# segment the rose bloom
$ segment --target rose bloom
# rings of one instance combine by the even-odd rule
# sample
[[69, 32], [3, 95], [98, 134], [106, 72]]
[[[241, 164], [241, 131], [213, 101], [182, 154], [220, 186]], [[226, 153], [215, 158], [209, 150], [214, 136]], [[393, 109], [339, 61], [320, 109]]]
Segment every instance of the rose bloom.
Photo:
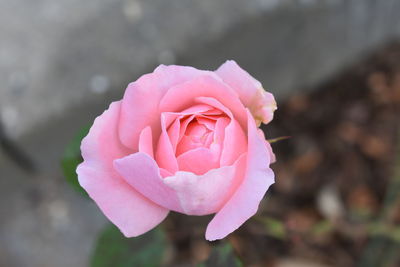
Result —
[[272, 151], [261, 130], [257, 128], [261, 122], [268, 123], [272, 120], [276, 104], [273, 96], [262, 88], [261, 84], [242, 69], [233, 61], [227, 61], [215, 71], [206, 71], [184, 66], [160, 66], [152, 73], [144, 75], [134, 82], [128, 85], [122, 100], [112, 103], [108, 109], [94, 121], [89, 133], [82, 141], [81, 148], [84, 161], [79, 166], [77, 171], [80, 184], [108, 218], [119, 228], [126, 237], [138, 236], [150, 230], [162, 222], [169, 212], [173, 211], [189, 215], [201, 215], [216, 214], [206, 228], [206, 239], [210, 241], [223, 238], [235, 230], [256, 213], [260, 202], [269, 187], [274, 181], [274, 175], [269, 166], [275, 160]]

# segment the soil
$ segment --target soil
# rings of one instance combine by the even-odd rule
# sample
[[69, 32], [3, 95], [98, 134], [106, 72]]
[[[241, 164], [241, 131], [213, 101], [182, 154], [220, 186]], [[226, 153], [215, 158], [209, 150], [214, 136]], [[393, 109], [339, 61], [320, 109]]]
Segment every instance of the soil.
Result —
[[[276, 176], [276, 182], [269, 190], [257, 214], [228, 238], [237, 254], [246, 266], [300, 266], [287, 264], [305, 262], [305, 266], [400, 266], [400, 230], [396, 227], [400, 222], [400, 201], [399, 172], [395, 170], [400, 164], [400, 160], [396, 158], [399, 140], [400, 72], [400, 44], [393, 44], [352, 66], [329, 81], [311, 90], [302, 90], [303, 94], [295, 95], [283, 103], [279, 103], [274, 120], [263, 128], [268, 139], [288, 135], [292, 138], [272, 144], [277, 160], [272, 166]], [[171, 262], [199, 262], [210, 254], [210, 243], [204, 241], [205, 222], [198, 226], [199, 231], [193, 230], [192, 222], [175, 213], [165, 224], [176, 248]]]

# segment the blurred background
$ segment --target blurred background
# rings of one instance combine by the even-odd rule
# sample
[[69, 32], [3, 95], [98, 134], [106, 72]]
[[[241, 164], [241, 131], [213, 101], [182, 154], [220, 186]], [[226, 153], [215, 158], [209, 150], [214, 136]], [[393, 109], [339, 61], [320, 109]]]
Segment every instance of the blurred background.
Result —
[[[88, 124], [107, 107], [110, 102], [121, 98], [127, 84], [161, 64], [179, 64], [214, 70], [227, 59], [234, 59], [277, 97], [278, 107], [275, 120], [264, 129], [268, 138], [290, 135], [291, 139], [272, 144], [279, 161], [272, 166], [276, 173], [276, 183], [267, 194], [258, 214], [229, 238], [234, 251], [246, 266], [400, 266], [400, 180], [399, 137], [400, 69], [400, 1], [394, 0], [230, 0], [105, 0], [89, 1], [67, 0], [0, 0], [0, 266], [89, 266], [98, 234], [108, 222], [96, 206], [71, 188], [65, 180], [60, 165], [66, 147], [80, 129]], [[166, 264], [173, 266], [190, 266], [209, 258], [211, 247], [203, 238], [204, 226], [174, 229], [173, 225], [192, 225], [177, 214], [165, 223], [170, 242]]]

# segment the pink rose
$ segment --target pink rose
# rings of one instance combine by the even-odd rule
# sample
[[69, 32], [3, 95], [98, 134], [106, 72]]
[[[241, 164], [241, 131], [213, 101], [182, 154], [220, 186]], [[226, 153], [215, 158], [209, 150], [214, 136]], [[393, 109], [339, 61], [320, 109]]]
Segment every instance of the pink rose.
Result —
[[243, 70], [233, 61], [227, 61], [215, 72], [199, 70], [191, 67], [179, 66], [160, 66], [152, 73], [144, 75], [128, 86], [122, 100], [112, 103], [106, 111], [96, 119], [88, 134], [82, 142], [81, 149], [84, 160], [77, 170], [80, 184], [97, 204], [106, 216], [128, 237], [141, 235], [158, 225], [167, 215], [170, 210], [190, 215], [216, 214], [206, 229], [206, 240], [214, 240], [223, 238], [236, 229], [257, 212], [259, 203], [269, 187], [274, 181], [274, 175], [269, 166], [274, 157], [270, 146], [257, 126], [261, 122], [266, 123], [271, 122], [276, 105], [273, 95], [264, 91], [260, 83]]

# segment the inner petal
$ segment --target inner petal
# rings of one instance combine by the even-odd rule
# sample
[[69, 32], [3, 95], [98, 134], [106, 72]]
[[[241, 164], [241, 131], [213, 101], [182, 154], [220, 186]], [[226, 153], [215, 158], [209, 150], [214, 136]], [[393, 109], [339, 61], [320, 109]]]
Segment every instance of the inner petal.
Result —
[[204, 125], [208, 130], [213, 131], [214, 131], [215, 127], [215, 118], [208, 118], [208, 116], [196, 116], [196, 119], [198, 123]]
[[190, 150], [184, 153], [177, 157], [180, 172], [181, 171], [188, 171], [198, 175], [204, 174], [211, 169], [219, 168], [219, 158], [209, 149], [202, 147], [198, 147], [200, 148]]
[[203, 144], [199, 143], [193, 142], [192, 138], [185, 135], [186, 136], [183, 136], [180, 142], [177, 147], [176, 152], [176, 156], [178, 156], [186, 152], [203, 146], [201, 145]]
[[162, 131], [159, 139], [155, 156], [156, 162], [157, 162], [159, 167], [163, 168], [171, 172], [171, 173], [175, 173], [178, 169], [178, 166], [173, 148], [171, 142], [170, 138], [167, 133], [165, 129], [162, 129]]
[[176, 157], [190, 150], [202, 147], [208, 148], [211, 143], [210, 141], [213, 137], [213, 132], [206, 127], [202, 124], [198, 123], [197, 120], [192, 120], [187, 127], [186, 131], [181, 138], [181, 140], [178, 144], [176, 150]]
[[194, 115], [189, 116], [185, 117], [180, 120], [180, 130], [178, 142], [180, 142], [183, 137], [190, 122], [194, 119]]
[[209, 131], [204, 125], [200, 124], [196, 121], [191, 123], [190, 124], [187, 128], [185, 135], [192, 137], [192, 139], [196, 142], [202, 142], [200, 141], [205, 134], [209, 132]]
[[[190, 171], [197, 174], [201, 174], [211, 169], [220, 167], [220, 159], [225, 142], [226, 136], [225, 128], [229, 126], [232, 119], [232, 113], [217, 101], [209, 98], [196, 98], [200, 103], [188, 108], [181, 112], [166, 112], [162, 113], [162, 125], [163, 132], [159, 141], [159, 145], [163, 145], [164, 149], [158, 149], [156, 157], [157, 161], [161, 161], [161, 167], [170, 172], [174, 173], [176, 169], [181, 170]], [[169, 158], [173, 155], [174, 159], [164, 160], [163, 157]], [[164, 139], [168, 137], [168, 142]]]
[[171, 142], [174, 152], [176, 151], [176, 147], [179, 141], [180, 136], [180, 126], [181, 128], [180, 120], [178, 119], [176, 119], [171, 125], [168, 129], [167, 132]]

